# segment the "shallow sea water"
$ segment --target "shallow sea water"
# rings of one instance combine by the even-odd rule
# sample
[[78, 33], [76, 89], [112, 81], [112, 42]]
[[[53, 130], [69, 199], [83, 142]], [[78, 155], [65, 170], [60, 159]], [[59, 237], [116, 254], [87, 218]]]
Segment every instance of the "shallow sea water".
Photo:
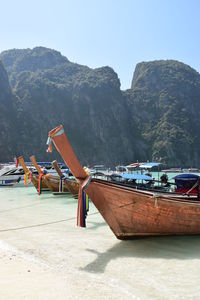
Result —
[[130, 241], [119, 241], [115, 237], [96, 209], [90, 203], [90, 211], [87, 220], [87, 228], [77, 228], [76, 223], [76, 217], [77, 201], [70, 196], [54, 196], [50, 193], [44, 193], [39, 197], [33, 187], [0, 188], [0, 249], [7, 249], [15, 252], [41, 265], [54, 270], [61, 276], [65, 277], [70, 287], [70, 294], [73, 299], [126, 299], [200, 299], [200, 236], [140, 238]]

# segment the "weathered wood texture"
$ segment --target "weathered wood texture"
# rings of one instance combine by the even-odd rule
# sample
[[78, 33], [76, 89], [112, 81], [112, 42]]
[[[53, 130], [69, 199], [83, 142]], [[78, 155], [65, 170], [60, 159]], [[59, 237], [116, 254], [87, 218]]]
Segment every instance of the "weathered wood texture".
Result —
[[93, 179], [87, 188], [86, 191], [88, 195], [116, 236], [116, 237], [121, 239], [132, 238], [136, 236], [153, 235], [175, 235], [200, 234], [200, 202], [184, 199], [169, 196], [160, 194], [144, 192], [138, 190], [130, 189], [113, 184]]
[[[79, 184], [75, 180], [71, 180], [66, 178], [64, 178], [62, 182], [62, 191], [65, 192], [69, 192], [73, 195], [77, 195], [79, 190]], [[48, 174], [44, 176], [45, 178], [45, 182], [49, 188], [52, 192], [57, 192], [59, 191], [59, 187], [60, 179], [58, 176], [50, 175], [52, 174]]]
[[[31, 174], [31, 181], [36, 189], [37, 190], [38, 190], [39, 184], [39, 175], [35, 174]], [[49, 188], [45, 179], [43, 175], [41, 180], [42, 190], [45, 191], [49, 191]]]

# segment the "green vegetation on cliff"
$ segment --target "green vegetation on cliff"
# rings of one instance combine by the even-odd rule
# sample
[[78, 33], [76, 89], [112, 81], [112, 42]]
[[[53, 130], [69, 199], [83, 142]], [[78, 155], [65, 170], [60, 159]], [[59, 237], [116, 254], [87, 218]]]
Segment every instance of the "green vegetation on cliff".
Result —
[[131, 90], [125, 93], [131, 109], [141, 133], [149, 147], [149, 151], [153, 160], [160, 160], [168, 165], [183, 165], [187, 166], [196, 165], [200, 165], [200, 159], [199, 152], [200, 148], [199, 133], [200, 126], [198, 121], [200, 113], [200, 74], [185, 64], [175, 61], [169, 60], [167, 61], [157, 61], [138, 64], [134, 73]]
[[[159, 160], [170, 166], [200, 166], [199, 118], [200, 112], [200, 74], [185, 64], [173, 60], [146, 62], [140, 63], [136, 66], [130, 90], [120, 91], [120, 82], [116, 73], [109, 66], [95, 69], [73, 63], [56, 51], [42, 47], [20, 50], [16, 49], [1, 52], [0, 57], [8, 74], [12, 92], [8, 83], [7, 74], [0, 64], [0, 86], [3, 84], [0, 94], [0, 103], [8, 112], [6, 124], [12, 124], [11, 119], [15, 120], [15, 128], [8, 126], [10, 140], [7, 136], [7, 146], [10, 150], [7, 156], [1, 150], [0, 160], [7, 159], [13, 152], [24, 155], [28, 160], [28, 155], [34, 153], [38, 159], [47, 159], [45, 152], [45, 141], [49, 130], [63, 122], [66, 131], [83, 164], [106, 163], [110, 164], [127, 163], [138, 160]], [[6, 98], [10, 105], [9, 110], [3, 102], [1, 94], [7, 91]]]
[[[20, 145], [19, 152], [28, 158], [26, 154], [34, 153], [38, 159], [45, 159], [45, 142], [49, 130], [61, 123], [64, 124], [65, 129], [82, 162], [85, 164], [103, 163], [114, 164], [131, 161], [136, 159], [144, 159], [145, 153], [140, 146], [140, 135], [133, 122], [121, 93], [120, 86], [120, 82], [116, 73], [109, 67], [105, 67], [93, 69], [70, 62], [58, 52], [44, 48], [36, 48], [32, 50], [27, 49], [26, 51], [14, 50], [3, 52], [0, 56], [8, 72], [13, 90], [18, 99], [17, 104], [17, 114], [19, 121]], [[52, 52], [53, 62], [48, 63], [49, 57], [49, 52]], [[32, 63], [35, 61], [35, 66], [28, 68], [29, 62], [29, 58]], [[137, 139], [138, 145], [134, 144]]]
[[16, 129], [15, 127], [17, 123], [17, 120], [15, 111], [16, 111], [15, 107], [16, 99], [12, 93], [11, 90], [9, 83], [7, 74], [0, 60], [0, 161], [5, 161], [10, 159], [13, 158], [14, 149], [17, 145], [16, 140]]

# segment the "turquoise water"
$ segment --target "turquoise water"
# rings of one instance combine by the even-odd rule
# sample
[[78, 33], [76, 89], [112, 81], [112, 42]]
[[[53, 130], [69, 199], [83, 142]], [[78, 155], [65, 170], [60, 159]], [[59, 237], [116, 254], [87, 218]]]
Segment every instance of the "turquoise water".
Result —
[[74, 299], [174, 299], [200, 299], [200, 236], [190, 237], [162, 237], [137, 239], [130, 241], [118, 241], [91, 203], [90, 208], [90, 214], [87, 219], [87, 228], [77, 228], [76, 223], [76, 217], [77, 201], [70, 196], [54, 196], [50, 193], [44, 193], [39, 197], [33, 187], [0, 188], [0, 249], [5, 246], [14, 248], [25, 256], [29, 256], [38, 263], [43, 264], [54, 270], [62, 277], [66, 277], [71, 286], [71, 292]]

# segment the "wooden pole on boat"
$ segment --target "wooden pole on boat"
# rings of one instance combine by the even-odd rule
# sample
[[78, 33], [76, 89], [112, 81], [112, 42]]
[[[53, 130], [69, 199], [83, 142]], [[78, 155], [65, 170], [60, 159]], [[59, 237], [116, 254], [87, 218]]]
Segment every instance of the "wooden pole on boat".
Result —
[[52, 163], [53, 166], [57, 172], [59, 176], [59, 177], [63, 177], [64, 175], [61, 170], [56, 160], [55, 159]]
[[34, 155], [33, 154], [30, 158], [30, 159], [35, 167], [39, 175], [42, 173], [43, 173], [41, 169], [38, 165]]
[[87, 213], [86, 206], [85, 194], [84, 190], [87, 186], [89, 183], [90, 178], [81, 165], [72, 148], [65, 133], [62, 124], [49, 132], [47, 144], [49, 145], [48, 151], [52, 151], [52, 140], [57, 150], [72, 173], [80, 184], [79, 189], [78, 201], [77, 218], [77, 225], [83, 227], [87, 226], [86, 225], [86, 221], [85, 223]]
[[[65, 187], [66, 185], [68, 189], [71, 194], [75, 196], [73, 197], [77, 196], [78, 192], [78, 182], [76, 180], [72, 181], [73, 180], [67, 180], [66, 177], [64, 181], [65, 183]], [[61, 181], [65, 176], [61, 170], [56, 160], [55, 159], [52, 163], [53, 166], [57, 172], [60, 178]]]
[[23, 156], [19, 156], [21, 157], [18, 157], [19, 162], [26, 174], [27, 173], [29, 172], [29, 170], [26, 166]]
[[31, 171], [27, 168], [23, 157], [21, 155], [19, 158], [18, 156], [18, 161], [20, 165], [21, 165], [23, 169], [25, 174], [24, 175], [24, 185], [27, 186], [29, 185], [26, 185], [30, 182], [28, 181], [32, 181]]
[[56, 160], [55, 159], [52, 163], [53, 166], [57, 172], [60, 178], [59, 187], [59, 192], [62, 193], [63, 191], [63, 184], [64, 186], [63, 178], [65, 177], [60, 168], [59, 167], [59, 166]]
[[[30, 159], [35, 167], [39, 175], [38, 184], [38, 194], [40, 195], [42, 192], [42, 178], [44, 173], [38, 165], [34, 155], [33, 154], [30, 158]], [[44, 178], [43, 181], [44, 183]]]

